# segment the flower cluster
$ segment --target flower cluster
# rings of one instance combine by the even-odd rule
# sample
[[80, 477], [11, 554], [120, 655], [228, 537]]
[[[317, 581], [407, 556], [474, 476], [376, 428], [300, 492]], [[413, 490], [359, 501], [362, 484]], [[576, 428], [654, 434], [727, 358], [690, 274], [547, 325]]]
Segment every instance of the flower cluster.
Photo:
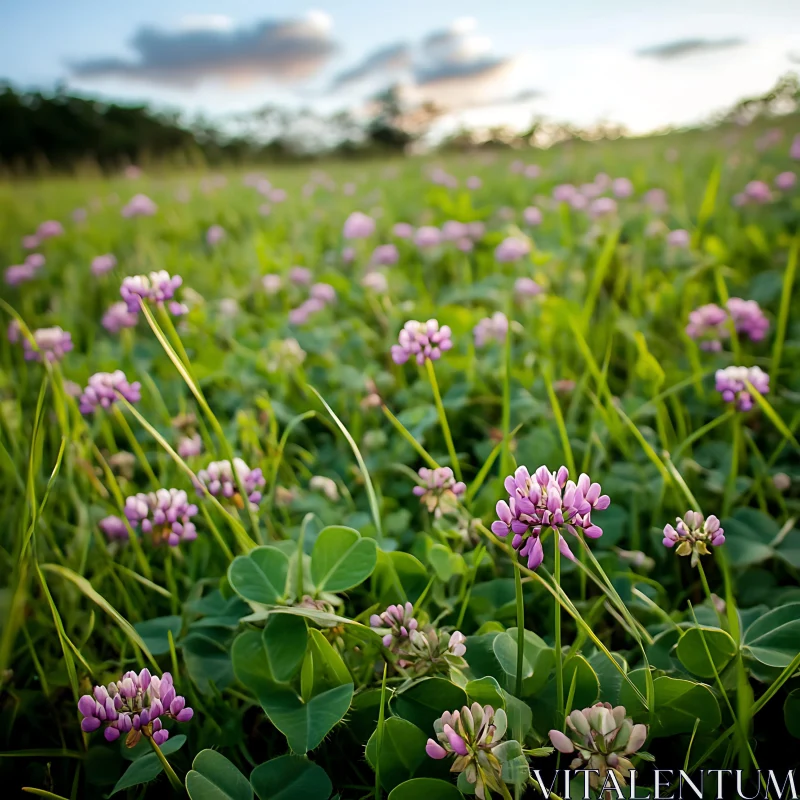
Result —
[[519, 237], [508, 237], [501, 242], [496, 248], [494, 253], [496, 261], [500, 263], [509, 263], [517, 261], [530, 253], [531, 247], [530, 242], [526, 239]]
[[376, 247], [371, 256], [370, 263], [376, 266], [393, 266], [399, 261], [399, 253], [395, 244], [384, 244]]
[[104, 735], [108, 742], [116, 741], [123, 733], [128, 734], [126, 741], [127, 747], [133, 747], [143, 735], [154, 740], [160, 746], [168, 739], [169, 733], [163, 726], [162, 719], [172, 719], [182, 723], [191, 720], [194, 712], [186, 703], [185, 698], [176, 694], [171, 674], [167, 671], [160, 678], [152, 675], [146, 667], [140, 673], [129, 671], [118, 681], [95, 686], [92, 694], [83, 695], [78, 702], [78, 709], [83, 716], [80, 728], [87, 733], [93, 732], [105, 724]]
[[200, 434], [194, 434], [181, 436], [177, 444], [177, 451], [179, 456], [184, 459], [200, 455], [203, 451], [203, 443]]
[[122, 209], [122, 216], [126, 218], [132, 218], [142, 216], [153, 216], [157, 210], [157, 206], [148, 196], [141, 194], [136, 194]]
[[233, 458], [233, 469], [230, 461], [220, 461], [212, 462], [204, 469], [199, 471], [197, 475], [200, 484], [197, 488], [199, 493], [206, 489], [212, 496], [228, 499], [238, 508], [244, 508], [244, 502], [238, 489], [237, 480], [242, 485], [252, 510], [255, 510], [262, 497], [261, 491], [266, 483], [261, 468], [252, 469], [240, 458]]
[[367, 238], [373, 234], [375, 230], [375, 222], [373, 218], [361, 212], [357, 211], [350, 214], [343, 226], [343, 238], [350, 240]]
[[109, 332], [114, 334], [119, 333], [122, 329], [135, 327], [138, 320], [138, 314], [129, 310], [127, 303], [120, 301], [112, 304], [104, 314], [102, 318], [102, 325]]
[[169, 307], [171, 313], [177, 316], [184, 314], [188, 311], [185, 305], [173, 300], [176, 291], [182, 283], [182, 278], [178, 276], [170, 276], [168, 272], [163, 270], [151, 272], [147, 275], [141, 275], [126, 277], [123, 281], [120, 291], [121, 296], [131, 314], [139, 311], [141, 303], [148, 301], [162, 304], [170, 300]]
[[100, 372], [93, 374], [89, 379], [88, 384], [82, 393], [79, 400], [80, 410], [83, 415], [95, 412], [98, 408], [109, 409], [120, 396], [130, 403], [137, 403], [141, 397], [140, 390], [142, 385], [138, 382], [129, 383], [124, 373], [119, 369], [112, 373]]
[[427, 359], [433, 361], [438, 360], [443, 352], [451, 349], [453, 345], [451, 338], [451, 329], [448, 325], [439, 326], [437, 319], [430, 319], [425, 323], [414, 320], [406, 322], [398, 337], [400, 344], [391, 346], [391, 354], [393, 361], [397, 364], [404, 364], [413, 354], [418, 364], [423, 365]]
[[155, 544], [165, 542], [171, 546], [176, 546], [182, 542], [195, 540], [197, 536], [195, 525], [191, 522], [191, 518], [198, 513], [197, 505], [189, 503], [187, 493], [183, 490], [162, 488], [150, 493], [139, 493], [126, 499], [124, 514], [132, 526], [138, 526], [144, 533], [151, 534]]
[[210, 226], [206, 233], [206, 241], [208, 245], [212, 247], [224, 240], [226, 238], [227, 234], [224, 228], [217, 224]]
[[473, 332], [475, 346], [481, 348], [491, 340], [503, 342], [508, 332], [509, 324], [508, 319], [504, 313], [497, 311], [492, 316], [481, 319], [478, 324], [474, 327]]
[[769, 328], [769, 322], [756, 300], [746, 300], [736, 297], [731, 297], [727, 303], [727, 309], [733, 321], [736, 331], [745, 335], [752, 341], [762, 341]]
[[542, 287], [532, 279], [527, 277], [520, 277], [515, 281], [514, 288], [514, 293], [520, 298], [539, 296], [543, 291]]
[[109, 272], [116, 266], [117, 261], [114, 255], [110, 254], [95, 256], [91, 263], [91, 271], [93, 275], [98, 276]]
[[466, 652], [466, 637], [459, 631], [449, 632], [443, 629], [438, 630], [431, 626], [421, 629], [417, 620], [413, 615], [413, 606], [407, 601], [404, 606], [399, 604], [390, 606], [380, 615], [373, 614], [370, 619], [370, 625], [374, 628], [388, 628], [382, 639], [383, 644], [397, 657], [397, 666], [417, 677], [438, 672], [447, 672], [451, 666], [464, 666], [463, 657]]
[[504, 710], [474, 703], [452, 712], [447, 711], [434, 722], [435, 739], [428, 739], [425, 752], [432, 758], [440, 760], [450, 756], [455, 756], [450, 772], [465, 773], [466, 780], [474, 789], [475, 795], [482, 800], [486, 797], [487, 791], [495, 791], [507, 797], [508, 791], [502, 783], [502, 763], [494, 751], [505, 737], [508, 721]]
[[550, 472], [546, 466], [540, 466], [532, 477], [526, 467], [522, 466], [505, 479], [504, 486], [509, 495], [508, 501], [498, 501], [496, 508], [499, 519], [492, 524], [492, 532], [501, 537], [513, 533], [512, 546], [524, 557], [528, 557], [528, 569], [537, 569], [544, 557], [540, 534], [550, 527], [558, 539], [559, 549], [564, 556], [575, 559], [561, 532], [565, 529], [574, 535], [580, 530], [589, 538], [599, 538], [603, 530], [592, 522], [591, 511], [607, 509], [611, 502], [607, 495], [601, 495], [601, 485], [592, 482], [587, 474], [582, 473], [576, 483], [570, 480], [567, 468], [563, 466], [556, 472]]
[[117, 516], [110, 515], [98, 521], [98, 526], [103, 533], [111, 540], [117, 539], [124, 540], [128, 540], [128, 529], [124, 520]]
[[286, 373], [296, 370], [304, 363], [307, 354], [294, 337], [280, 340], [272, 340], [267, 348], [267, 355], [266, 368], [269, 373], [281, 372]]
[[550, 741], [558, 751], [565, 754], [576, 754], [570, 765], [571, 770], [588, 769], [590, 785], [596, 789], [605, 785], [608, 772], [613, 772], [620, 786], [624, 786], [634, 766], [628, 757], [637, 753], [645, 743], [648, 733], [648, 726], [641, 724], [634, 724], [631, 718], [627, 717], [625, 706], [612, 707], [610, 703], [598, 703], [592, 707], [572, 711], [567, 720], [568, 734], [553, 729], [549, 733]]
[[676, 547], [676, 551], [679, 556], [686, 556], [691, 555], [691, 566], [696, 566], [700, 556], [709, 554], [708, 545], [719, 546], [725, 542], [724, 530], [720, 526], [720, 522], [716, 516], [712, 515], [705, 519], [701, 513], [689, 510], [682, 518], [676, 518], [677, 527], [667, 524], [664, 529], [663, 545], [669, 548]]
[[432, 469], [422, 467], [418, 473], [422, 484], [414, 487], [413, 492], [425, 506], [429, 512], [434, 514], [437, 518], [456, 509], [458, 504], [458, 500], [466, 490], [466, 485], [460, 481], [456, 481], [452, 470], [449, 466]]
[[[26, 337], [22, 339], [24, 359], [28, 361], [40, 361], [45, 360], [49, 362], [59, 361], [74, 347], [70, 333], [65, 331], [60, 327], [56, 326], [34, 330], [31, 334], [36, 344], [36, 349]], [[8, 327], [8, 339], [13, 343], [17, 342], [21, 337], [20, 327], [14, 320]]]
[[715, 304], [707, 304], [699, 307], [690, 313], [686, 332], [691, 338], [699, 340], [701, 349], [718, 353], [722, 347], [721, 340], [730, 336], [730, 331], [727, 325], [728, 319], [732, 320], [735, 330], [746, 336], [752, 341], [762, 341], [769, 328], [769, 322], [757, 302], [736, 297], [731, 297], [726, 304], [727, 310]]
[[310, 315], [321, 311], [329, 305], [335, 303], [336, 299], [336, 293], [333, 287], [326, 283], [315, 283], [310, 288], [309, 292], [310, 296], [299, 306], [291, 310], [288, 315], [290, 323], [299, 325], [305, 323]]
[[38, 253], [32, 253], [27, 256], [22, 264], [8, 267], [5, 272], [5, 280], [8, 285], [15, 286], [33, 279], [45, 263], [45, 257]]
[[769, 376], [759, 367], [730, 366], [724, 369], [717, 370], [715, 377], [715, 389], [722, 394], [723, 401], [731, 403], [735, 402], [737, 410], [748, 411], [754, 406], [754, 399], [747, 387], [747, 383], [751, 384], [758, 393], [763, 395], [769, 393]]

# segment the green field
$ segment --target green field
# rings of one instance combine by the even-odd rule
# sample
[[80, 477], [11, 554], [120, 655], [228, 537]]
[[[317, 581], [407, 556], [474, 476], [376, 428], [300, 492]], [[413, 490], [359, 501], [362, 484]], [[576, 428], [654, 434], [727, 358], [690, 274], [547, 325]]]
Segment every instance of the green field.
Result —
[[[0, 184], [0, 267], [17, 266], [2, 285], [0, 359], [0, 772], [3, 784], [47, 797], [166, 797], [187, 792], [191, 798], [369, 798], [539, 797], [532, 771], [595, 767], [608, 789], [637, 769], [641, 797], [654, 785], [653, 769], [740, 769], [751, 798], [768, 774], [797, 767], [800, 732], [800, 443], [800, 338], [796, 273], [800, 243], [800, 189], [774, 180], [800, 166], [789, 154], [800, 120], [788, 118], [668, 136], [406, 159], [308, 164], [199, 174], [145, 169], [140, 177], [83, 175]], [[431, 320], [451, 329], [452, 348], [398, 365], [390, 355], [407, 320]], [[183, 280], [172, 299], [140, 287], [115, 314], [121, 330], [102, 322], [126, 278], [162, 270]], [[395, 234], [399, 222], [459, 233], [429, 248]], [[769, 390], [753, 370], [724, 398], [716, 371], [739, 366], [763, 370]], [[721, 316], [698, 336], [687, 334], [691, 312], [711, 303]], [[345, 239], [345, 220], [357, 210], [375, 221], [365, 238]], [[56, 325], [71, 335], [72, 348], [50, 361], [46, 355]], [[21, 243], [49, 219], [64, 229], [27, 251]], [[109, 384], [102, 404], [89, 376], [119, 370], [128, 382]], [[153, 215], [124, 216], [123, 208], [140, 193], [158, 206]], [[750, 301], [759, 335], [734, 313], [730, 297]], [[235, 458], [247, 465], [228, 481], [208, 464]], [[396, 244], [397, 264], [375, 266], [372, 252]], [[518, 258], [505, 262], [495, 251], [509, 237], [521, 243]], [[106, 253], [117, 263], [101, 275], [92, 260]], [[548, 477], [504, 481], [519, 467]], [[210, 226], [222, 226], [223, 239], [209, 243]], [[437, 167], [454, 186], [430, 180]], [[705, 516], [676, 525], [688, 510]], [[496, 534], [514, 516], [511, 535]]]

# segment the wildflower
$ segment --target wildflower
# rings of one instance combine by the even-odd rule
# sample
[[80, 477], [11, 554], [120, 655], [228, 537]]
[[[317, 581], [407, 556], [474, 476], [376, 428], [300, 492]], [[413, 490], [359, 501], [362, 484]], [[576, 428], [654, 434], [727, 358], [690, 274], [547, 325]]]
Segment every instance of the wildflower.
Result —
[[131, 671], [125, 673], [119, 681], [95, 686], [92, 694], [83, 695], [78, 703], [78, 709], [84, 718], [81, 722], [81, 729], [87, 733], [93, 732], [105, 724], [104, 735], [108, 742], [116, 741], [123, 733], [127, 734], [126, 745], [133, 748], [143, 736], [153, 739], [157, 745], [163, 745], [170, 733], [163, 727], [162, 719], [173, 719], [179, 722], [187, 722], [193, 718], [193, 710], [186, 706], [185, 698], [176, 694], [171, 674], [167, 671], [161, 677], [155, 676], [146, 668], [138, 673]]
[[244, 508], [244, 502], [239, 492], [237, 481], [232, 470], [234, 469], [239, 482], [242, 486], [249, 502], [251, 510], [255, 510], [262, 497], [261, 489], [266, 485], [261, 468], [252, 469], [240, 458], [233, 458], [233, 468], [230, 461], [220, 461], [212, 462], [196, 475], [201, 485], [197, 487], [200, 494], [202, 489], [206, 489], [211, 495], [228, 499], [238, 508]]
[[125, 328], [131, 328], [136, 326], [138, 319], [138, 314], [128, 310], [127, 303], [120, 301], [112, 304], [102, 317], [102, 324], [105, 329], [114, 334]]
[[468, 234], [468, 230], [467, 225], [455, 220], [448, 220], [442, 225], [441, 232], [441, 236], [444, 241], [454, 242], [466, 237]]
[[727, 307], [737, 332], [745, 334], [752, 341], [761, 341], [765, 336], [769, 328], [769, 322], [763, 313], [758, 303], [753, 300], [746, 300], [736, 297], [731, 297], [727, 303]]
[[314, 491], [318, 491], [325, 495], [330, 502], [336, 502], [339, 498], [338, 488], [335, 481], [324, 476], [316, 475], [311, 477], [308, 487]]
[[375, 222], [373, 218], [359, 211], [354, 211], [346, 220], [343, 227], [343, 238], [350, 240], [367, 238], [373, 234], [375, 230]]
[[744, 189], [744, 194], [747, 199], [759, 204], [767, 203], [771, 198], [771, 192], [769, 187], [765, 182], [758, 180], [748, 182]]
[[293, 266], [289, 272], [289, 278], [290, 282], [296, 285], [307, 285], [311, 283], [313, 276], [310, 270], [301, 266]]
[[451, 331], [449, 326], [445, 325], [440, 327], [437, 319], [431, 319], [424, 323], [414, 320], [407, 321], [399, 334], [399, 345], [392, 345], [391, 352], [392, 360], [397, 364], [404, 364], [413, 354], [418, 364], [423, 365], [426, 360], [437, 361], [441, 356], [442, 352], [452, 349]]
[[122, 209], [122, 216], [126, 218], [132, 218], [142, 216], [153, 216], [157, 210], [157, 206], [150, 198], [143, 194], [136, 194]]
[[43, 267], [46, 262], [45, 258], [42, 254], [38, 253], [32, 253], [27, 256], [24, 263], [29, 266], [35, 271], [37, 271]]
[[790, 157], [796, 160], [800, 160], [800, 134], [796, 134], [794, 138], [791, 145], [790, 150]]
[[676, 518], [677, 527], [667, 524], [664, 529], [663, 546], [670, 548], [677, 546], [676, 551], [679, 556], [686, 556], [691, 555], [691, 566], [696, 567], [700, 556], [709, 554], [708, 545], [719, 546], [725, 542], [724, 532], [717, 517], [712, 515], [705, 519], [701, 513], [689, 510], [682, 518]]
[[413, 606], [409, 601], [402, 605], [390, 605], [381, 615], [373, 614], [370, 618], [370, 625], [375, 628], [388, 627], [391, 631], [382, 637], [382, 644], [388, 648], [396, 647], [398, 643], [409, 637], [409, 633], [418, 628], [418, 621], [413, 616]]
[[541, 564], [544, 556], [540, 535], [545, 528], [551, 528], [557, 538], [561, 554], [573, 560], [575, 559], [562, 533], [564, 529], [577, 536], [578, 529], [590, 538], [600, 538], [603, 530], [591, 521], [591, 511], [607, 509], [611, 502], [607, 495], [601, 495], [601, 485], [592, 482], [587, 474], [581, 473], [577, 483], [570, 480], [567, 468], [563, 466], [556, 472], [551, 473], [546, 466], [540, 466], [532, 477], [525, 466], [520, 466], [513, 475], [506, 478], [504, 484], [509, 496], [508, 501], [498, 501], [496, 509], [499, 520], [492, 524], [492, 532], [501, 537], [513, 534], [512, 547], [528, 560], [528, 569], [536, 569]]
[[466, 486], [463, 482], [455, 480], [454, 473], [450, 467], [444, 467], [432, 469], [424, 467], [418, 471], [421, 484], [414, 487], [413, 493], [420, 498], [420, 502], [437, 518], [456, 509], [458, 505], [458, 499], [466, 492]]
[[476, 347], [482, 347], [491, 340], [500, 342], [504, 341], [508, 332], [509, 324], [508, 318], [501, 312], [495, 312], [491, 317], [487, 317], [480, 320], [473, 330], [474, 339]]
[[372, 264], [378, 266], [391, 266], [396, 264], [399, 259], [399, 254], [397, 248], [394, 244], [385, 244], [375, 248], [370, 259]]
[[209, 246], [214, 246], [226, 238], [226, 232], [224, 228], [217, 224], [210, 226], [206, 233], [206, 241]]
[[27, 263], [19, 265], [13, 265], [6, 268], [4, 275], [6, 283], [11, 286], [16, 286], [33, 279], [36, 274], [35, 268]]
[[721, 340], [729, 336], [730, 332], [726, 324], [728, 316], [725, 310], [715, 304], [707, 304], [694, 309], [689, 315], [689, 322], [685, 329], [688, 336], [693, 339], [700, 339], [700, 349], [712, 352], [719, 352], [722, 348]]
[[637, 753], [645, 743], [648, 733], [648, 726], [634, 723], [627, 715], [624, 706], [613, 707], [608, 703], [598, 703], [591, 707], [572, 711], [566, 721], [568, 730], [566, 734], [556, 730], [549, 731], [550, 741], [558, 751], [565, 754], [576, 754], [570, 765], [571, 770], [586, 769], [590, 777], [590, 785], [596, 789], [605, 785], [607, 773], [613, 772], [620, 785], [624, 786], [634, 766], [628, 757]]
[[592, 218], [596, 219], [611, 216], [617, 213], [617, 203], [613, 198], [605, 197], [600, 197], [593, 200], [589, 208], [589, 213]]
[[151, 272], [147, 275], [140, 275], [127, 277], [123, 280], [120, 291], [121, 297], [125, 301], [130, 312], [138, 312], [142, 302], [151, 301], [160, 304], [170, 301], [169, 307], [172, 314], [179, 315], [186, 312], [185, 306], [172, 300], [177, 289], [182, 283], [182, 278], [178, 276], [172, 276], [167, 272], [163, 270]]
[[392, 231], [395, 237], [403, 239], [411, 239], [414, 235], [414, 227], [408, 223], [402, 222], [394, 224]]
[[438, 246], [441, 242], [442, 238], [439, 229], [433, 226], [421, 226], [415, 233], [414, 238], [414, 242], [420, 249], [426, 249]]
[[60, 222], [53, 220], [48, 220], [40, 224], [37, 230], [36, 235], [40, 242], [53, 237], [62, 235], [64, 232], [63, 226]]
[[620, 199], [624, 199], [629, 197], [633, 194], [634, 190], [632, 182], [628, 178], [622, 177], [613, 180], [612, 185], [612, 191], [615, 196]]
[[725, 402], [735, 402], [737, 410], [746, 411], [752, 409], [754, 402], [753, 397], [747, 389], [746, 381], [751, 384], [755, 390], [761, 394], [767, 394], [769, 390], [769, 376], [759, 367], [731, 366], [717, 371], [715, 377], [715, 389], [721, 393]]
[[201, 436], [198, 433], [191, 436], [185, 435], [180, 438], [177, 445], [177, 451], [180, 457], [184, 459], [191, 457], [200, 455], [203, 451], [203, 444]]
[[117, 516], [112, 515], [104, 518], [98, 522], [98, 526], [103, 533], [111, 540], [117, 539], [126, 540], [128, 537], [128, 530], [124, 520]]
[[314, 298], [310, 298], [297, 307], [291, 310], [288, 315], [289, 323], [299, 325], [305, 324], [311, 314], [317, 313], [325, 308], [325, 303], [321, 300]]
[[689, 247], [690, 241], [690, 235], [688, 231], [684, 229], [676, 229], [668, 232], [666, 239], [667, 244], [672, 247], [684, 249]]
[[356, 256], [356, 252], [355, 248], [351, 247], [344, 247], [341, 252], [341, 259], [344, 264], [349, 264], [354, 261]]
[[137, 494], [126, 498], [124, 514], [132, 526], [138, 526], [143, 532], [152, 536], [155, 545], [165, 542], [173, 547], [183, 542], [194, 540], [197, 536], [195, 525], [191, 522], [191, 518], [198, 513], [197, 505], [189, 503], [186, 491], [172, 488], [167, 490], [162, 488], [154, 492]]
[[106, 273], [112, 270], [116, 266], [117, 261], [114, 255], [110, 254], [95, 256], [91, 263], [91, 271], [93, 275], [98, 276]]
[[375, 271], [370, 271], [365, 274], [360, 284], [365, 288], [380, 294], [386, 293], [388, 289], [388, 281], [386, 277], [383, 273]]
[[664, 213], [667, 209], [667, 196], [665, 191], [660, 188], [654, 188], [647, 191], [643, 197], [643, 201], [648, 208], [655, 213]]
[[268, 195], [268, 199], [275, 204], [279, 204], [283, 203], [287, 199], [288, 195], [285, 189], [279, 188], [274, 188], [269, 191]]
[[95, 412], [98, 407], [106, 409], [110, 408], [120, 396], [130, 403], [137, 403], [141, 397], [140, 390], [142, 385], [138, 382], [129, 383], [124, 373], [120, 369], [111, 373], [99, 372], [92, 375], [79, 400], [81, 413], [86, 414]]
[[271, 342], [268, 347], [269, 357], [266, 364], [267, 372], [274, 373], [279, 371], [284, 372], [289, 372], [298, 369], [303, 363], [306, 357], [306, 353], [294, 337]]
[[465, 184], [467, 189], [472, 190], [476, 190], [482, 188], [482, 180], [477, 176], [469, 176], [466, 180]]
[[22, 247], [27, 250], [36, 249], [40, 244], [40, 238], [34, 234], [23, 237], [22, 242]]
[[575, 186], [571, 184], [562, 184], [555, 187], [552, 194], [554, 200], [558, 202], [570, 202], [577, 192]]
[[514, 293], [523, 297], [532, 297], [541, 294], [543, 291], [542, 287], [532, 279], [527, 277], [521, 277], [516, 280], [514, 286]]
[[523, 171], [524, 176], [530, 179], [535, 179], [541, 174], [541, 170], [539, 166], [534, 164], [526, 165]]
[[485, 223], [478, 221], [474, 221], [467, 224], [468, 234], [473, 241], [477, 241], [483, 237], [485, 233]]
[[786, 171], [777, 175], [774, 181], [774, 184], [777, 189], [785, 191], [791, 190], [796, 185], [797, 177], [795, 173], [790, 171]]
[[501, 242], [497, 247], [494, 254], [497, 261], [501, 263], [508, 263], [516, 261], [529, 254], [531, 249], [530, 242], [526, 239], [519, 237], [508, 237]]
[[577, 191], [569, 198], [567, 202], [572, 209], [576, 211], [583, 211], [588, 207], [589, 201], [586, 196]]
[[267, 294], [274, 294], [281, 290], [283, 282], [281, 276], [273, 273], [274, 274], [268, 274], [263, 276], [261, 281], [264, 289]]
[[502, 708], [496, 710], [491, 706], [480, 706], [477, 702], [452, 712], [447, 711], [433, 723], [436, 737], [428, 739], [425, 752], [431, 757], [438, 760], [455, 755], [450, 771], [456, 773], [464, 773], [468, 783], [473, 786], [475, 795], [483, 800], [491, 790], [508, 797], [508, 790], [502, 782], [502, 763], [493, 751], [504, 739], [507, 728], [507, 716]]
[[[129, 480], [133, 478], [134, 473], [137, 462], [136, 456], [132, 453], [123, 450], [112, 454], [107, 458], [108, 464], [111, 468], [113, 473]], [[80, 391], [78, 397], [83, 393]]]
[[324, 304], [330, 304], [336, 302], [336, 293], [333, 287], [326, 283], [314, 283], [310, 289], [310, 297]]
[[26, 337], [23, 341], [24, 355], [25, 360], [41, 361], [43, 358], [50, 362], [59, 361], [63, 358], [65, 354], [73, 349], [71, 334], [56, 326], [34, 330], [32, 334], [38, 348], [38, 352]]
[[529, 206], [524, 209], [523, 214], [523, 218], [526, 224], [530, 226], [537, 226], [541, 224], [542, 220], [542, 213], [540, 209], [534, 206]]

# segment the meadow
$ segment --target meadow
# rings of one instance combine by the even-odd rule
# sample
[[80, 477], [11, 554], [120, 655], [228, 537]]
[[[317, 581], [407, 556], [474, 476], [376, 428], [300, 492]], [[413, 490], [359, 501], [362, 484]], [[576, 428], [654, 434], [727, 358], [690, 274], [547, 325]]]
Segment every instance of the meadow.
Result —
[[152, 169], [0, 183], [0, 317], [0, 778], [5, 786], [47, 798], [387, 798], [547, 797], [554, 770], [576, 769], [571, 797], [629, 797], [633, 777], [638, 796], [678, 783], [678, 771], [729, 770], [724, 796], [785, 797], [774, 777], [800, 764], [800, 443], [800, 331], [796, 279], [800, 239], [800, 119], [788, 118], [645, 139], [562, 144], [554, 148], [191, 173]]

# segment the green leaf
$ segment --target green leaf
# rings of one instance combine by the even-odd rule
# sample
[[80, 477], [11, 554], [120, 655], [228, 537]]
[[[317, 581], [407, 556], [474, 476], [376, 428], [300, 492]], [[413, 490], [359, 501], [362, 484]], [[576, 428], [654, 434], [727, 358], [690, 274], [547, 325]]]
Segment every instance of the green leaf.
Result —
[[[113, 795], [122, 790], [154, 780], [163, 770], [162, 764], [154, 752], [150, 752], [133, 761], [119, 780], [109, 796]], [[181, 734], [168, 739], [160, 748], [163, 754], [167, 756], [181, 748], [186, 743], [186, 736]]]
[[231, 662], [236, 679], [253, 694], [258, 697], [269, 692], [276, 686], [265, 650], [263, 635], [255, 630], [247, 630], [239, 634], [233, 642], [231, 649]]
[[351, 528], [340, 526], [329, 526], [322, 530], [315, 541], [311, 556], [311, 577], [318, 592], [326, 591], [331, 592], [345, 591], [360, 584], [372, 574], [377, 562], [377, 546], [374, 539], [362, 538], [359, 532]]
[[196, 756], [192, 765], [192, 770], [187, 773], [185, 781], [187, 791], [191, 800], [252, 800], [253, 794], [249, 781], [229, 760], [215, 750], [205, 749]]
[[380, 604], [384, 607], [392, 603], [410, 601], [413, 605], [425, 589], [430, 580], [430, 576], [427, 569], [416, 557], [409, 553], [398, 551], [387, 553], [379, 550], [377, 564], [372, 576], [372, 589]]
[[503, 694], [508, 721], [508, 728], [512, 737], [519, 741], [523, 741], [532, 727], [533, 715], [532, 709], [527, 703], [507, 692], [503, 690]]
[[[516, 637], [512, 637], [507, 631], [497, 635], [493, 640], [492, 647], [495, 657], [507, 677], [506, 683], [508, 688], [516, 683], [518, 649]], [[523, 652], [522, 673], [523, 680], [533, 675], [533, 668]]]
[[721, 524], [725, 531], [726, 553], [733, 566], [744, 567], [761, 563], [776, 554], [771, 545], [779, 531], [779, 527], [773, 519], [755, 509], [739, 509], [733, 516], [722, 520]]
[[302, 617], [282, 614], [276, 614], [269, 617], [263, 632], [263, 644], [269, 670], [276, 681], [281, 682], [289, 681], [300, 666], [306, 653], [308, 634], [307, 624]]
[[505, 700], [502, 689], [496, 679], [490, 676], [486, 676], [479, 679], [470, 681], [466, 684], [465, 689], [469, 703], [476, 702], [483, 706], [490, 705], [494, 708], [505, 708]]
[[784, 718], [786, 727], [789, 733], [796, 738], [800, 738], [800, 689], [795, 689], [788, 694], [784, 703]]
[[306, 704], [292, 691], [282, 688], [260, 695], [259, 700], [271, 722], [286, 736], [290, 748], [296, 753], [303, 754], [316, 748], [330, 731], [343, 719], [349, 708], [353, 695], [354, 687], [351, 682], [312, 697]]
[[453, 784], [446, 781], [428, 778], [414, 778], [394, 788], [389, 795], [388, 800], [426, 800], [463, 800], [463, 795]]
[[443, 581], [449, 581], [454, 575], [463, 574], [466, 570], [466, 565], [463, 558], [460, 554], [452, 552], [451, 548], [439, 543], [432, 545], [428, 553], [428, 559], [438, 578]]
[[228, 570], [228, 579], [235, 592], [246, 601], [267, 605], [274, 604], [285, 595], [289, 563], [288, 556], [275, 547], [264, 546], [253, 549], [245, 556], [237, 556], [231, 563]]
[[[734, 656], [737, 650], [735, 642], [727, 632], [717, 628], [695, 627], [687, 630], [681, 637], [678, 643], [676, 653], [682, 665], [693, 674], [705, 678], [713, 678], [716, 672], [720, 674]], [[709, 652], [711, 657], [709, 661]]]
[[222, 642], [215, 638], [198, 633], [191, 633], [182, 640], [181, 645], [185, 662], [190, 675], [202, 693], [210, 693], [212, 685], [216, 690], [221, 690], [227, 687], [233, 682], [234, 675], [228, 641]]
[[162, 655], [170, 651], [168, 632], [172, 632], [173, 640], [178, 640], [182, 627], [182, 620], [180, 616], [163, 616], [134, 624], [134, 628], [148, 647], [153, 655]]
[[465, 691], [448, 680], [440, 677], [424, 678], [398, 693], [392, 698], [391, 707], [396, 714], [414, 724], [429, 735], [432, 730], [433, 724], [446, 710], [453, 711], [467, 704], [467, 696]]
[[[389, 717], [384, 723], [380, 757], [380, 774], [381, 784], [387, 792], [404, 781], [414, 777], [419, 767], [429, 759], [426, 753], [425, 748], [428, 736], [417, 726], [400, 717]], [[377, 764], [377, 729], [369, 739], [365, 751], [366, 759], [374, 771]]]
[[744, 652], [759, 662], [768, 666], [782, 668], [788, 666], [800, 650], [800, 603], [792, 603], [778, 607], [762, 616], [749, 626], [744, 634], [743, 647]]
[[600, 688], [599, 680], [588, 661], [581, 655], [575, 655], [565, 661], [563, 667], [563, 677], [566, 696], [569, 692], [574, 681], [575, 686], [572, 705], [573, 709], [581, 709], [593, 705], [598, 699]]
[[[308, 650], [305, 657], [303, 681], [303, 696], [308, 697], [319, 694], [332, 688], [345, 684], [352, 683], [353, 679], [341, 656], [320, 631], [313, 628], [309, 630]], [[306, 686], [306, 681], [311, 682]]]
[[502, 778], [503, 782], [521, 786], [525, 784], [530, 778], [530, 770], [527, 759], [523, 753], [520, 743], [515, 740], [508, 740], [493, 748], [492, 753], [502, 763]]
[[288, 754], [270, 760], [256, 767], [251, 773], [250, 780], [253, 789], [260, 800], [324, 800], [328, 800], [333, 788], [330, 780], [324, 769], [303, 756]]

